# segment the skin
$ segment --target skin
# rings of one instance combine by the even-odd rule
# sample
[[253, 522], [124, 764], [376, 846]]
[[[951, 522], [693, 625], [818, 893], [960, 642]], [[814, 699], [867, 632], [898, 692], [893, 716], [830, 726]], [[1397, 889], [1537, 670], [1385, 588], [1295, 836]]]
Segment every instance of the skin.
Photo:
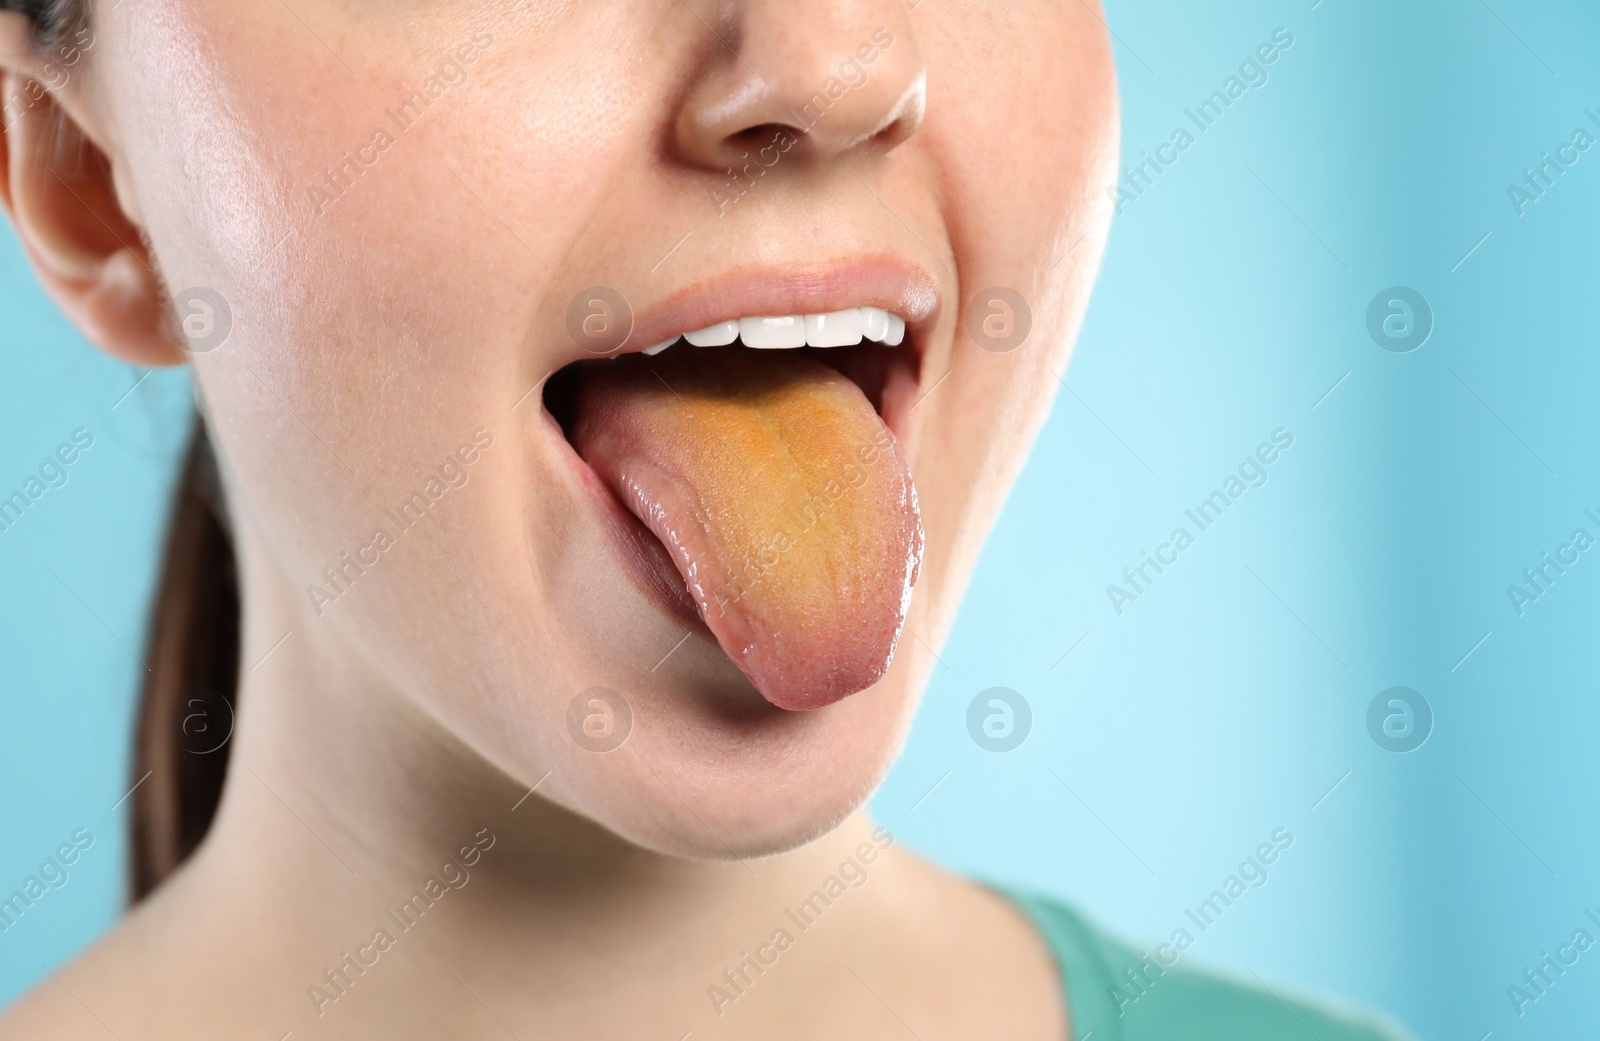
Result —
[[[705, 990], [874, 833], [861, 805], [896, 754], [983, 538], [1045, 415], [1074, 340], [1105, 238], [1116, 153], [1116, 92], [1103, 22], [1091, 3], [878, 0], [486, 3], [146, 0], [96, 9], [92, 45], [68, 75], [48, 75], [19, 15], [0, 14], [0, 60], [8, 100], [37, 80], [52, 88], [5, 127], [0, 198], [44, 287], [96, 346], [138, 367], [191, 363], [222, 463], [242, 577], [244, 672], [224, 803], [205, 845], [164, 888], [0, 1019], [0, 1036], [118, 1038], [544, 1036], [717, 1038], [1067, 1036], [1068, 1016], [1047, 951], [1007, 903], [891, 844], [835, 909], [719, 1017]], [[565, 329], [566, 304], [585, 286], [617, 286], [637, 309], [741, 269], [823, 268], [871, 254], [926, 271], [942, 301], [926, 332], [915, 422], [904, 429], [927, 545], [899, 652], [882, 682], [821, 711], [787, 713], [758, 698], [713, 642], [685, 630], [628, 579], [535, 392], [549, 371], [580, 357]], [[784, 121], [876, 27], [894, 35], [857, 87], [721, 217], [709, 194], [761, 127]], [[470, 876], [319, 1018], [305, 989], [483, 828], [495, 837]], [[440, 502], [335, 601], [314, 609], [306, 591], [480, 429], [494, 438]], [[479, 28], [491, 37], [461, 78], [320, 214], [307, 193], [342, 152], [370, 145], [390, 109]], [[964, 331], [967, 301], [988, 286], [1012, 286], [1032, 305], [1033, 334], [1009, 354], [981, 350]], [[210, 286], [230, 302], [234, 326], [222, 348], [190, 356], [170, 333], [170, 287]], [[621, 748], [597, 755], [568, 736], [568, 703], [595, 684], [626, 692], [634, 724]]]

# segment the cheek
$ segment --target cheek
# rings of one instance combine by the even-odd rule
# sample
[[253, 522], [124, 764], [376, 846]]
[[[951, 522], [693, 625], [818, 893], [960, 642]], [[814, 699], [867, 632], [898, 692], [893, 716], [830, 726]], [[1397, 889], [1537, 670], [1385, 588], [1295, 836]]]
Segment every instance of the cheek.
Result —
[[[932, 152], [948, 197], [946, 216], [961, 264], [980, 267], [1042, 305], [1070, 274], [1054, 264], [1087, 235], [1090, 246], [1106, 230], [1111, 212], [1103, 187], [1114, 180], [1118, 143], [1118, 114], [1113, 62], [1104, 28], [1084, 4], [1026, 3], [952, 16], [929, 27], [929, 116], [921, 135], [923, 147]], [[963, 297], [983, 288], [963, 280]]]
[[[958, 307], [952, 309], [952, 376], [929, 402], [940, 419], [928, 419], [917, 484], [923, 495], [929, 545], [923, 580], [933, 610], [946, 614], [1048, 410], [1088, 300], [1113, 210], [1103, 186], [1113, 180], [1117, 157], [1117, 106], [1113, 64], [1103, 26], [1083, 4], [1023, 3], [949, 11], [944, 18], [929, 17], [922, 37], [929, 54], [929, 115], [919, 138], [940, 178], [960, 286]], [[1021, 345], [1004, 353], [985, 350], [966, 332], [972, 304], [993, 286], [1016, 290], [1031, 313], [1031, 331]], [[985, 416], [980, 427], [960, 417]]]
[[[306, 14], [321, 41], [279, 2], [211, 5], [155, 0], [157, 17], [126, 17], [112, 34], [128, 52], [163, 56], [160, 62], [128, 62], [143, 77], [134, 95], [156, 101], [127, 111], [135, 140], [151, 142], [151, 153], [131, 158], [138, 178], [161, 189], [143, 192], [150, 231], [170, 285], [214, 288], [230, 304], [234, 328], [224, 348], [196, 359], [212, 413], [237, 429], [234, 463], [261, 503], [284, 504], [282, 523], [262, 512], [268, 533], [300, 531], [305, 545], [282, 548], [300, 567], [320, 568], [329, 547], [367, 522], [368, 503], [347, 487], [379, 466], [403, 475], [436, 466], [437, 457], [507, 410], [539, 377], [524, 340], [545, 307], [560, 309], [574, 288], [552, 285], [551, 269], [569, 261], [579, 232], [627, 179], [644, 150], [617, 114], [639, 108], [627, 81], [565, 61], [573, 26], [539, 39], [507, 16], [480, 27], [470, 11], [424, 32], [397, 24], [340, 24], [332, 7]], [[344, 497], [349, 511], [308, 508]]]
[[[637, 100], [650, 95], [614, 72], [566, 59], [592, 29], [570, 24], [540, 39], [500, 18], [460, 75], [439, 76], [445, 54], [473, 36], [474, 23], [432, 27], [423, 46], [317, 22], [316, 30], [340, 52], [337, 61], [278, 3], [196, 6], [153, 0], [167, 17], [128, 27], [127, 51], [166, 55], [135, 92], [161, 101], [128, 116], [151, 151], [131, 158], [145, 198], [150, 233], [170, 284], [215, 288], [231, 305], [233, 329], [222, 347], [194, 358], [198, 380], [231, 473], [232, 508], [261, 551], [257, 573], [275, 572], [303, 610], [313, 588], [339, 592], [326, 573], [355, 574], [351, 595], [318, 602], [317, 622], [368, 652], [402, 689], [476, 691], [436, 706], [462, 734], [521, 734], [525, 749], [561, 730], [560, 698], [542, 696], [551, 676], [525, 649], [561, 643], [514, 576], [529, 576], [526, 530], [553, 530], [572, 519], [528, 490], [550, 486], [520, 432], [539, 416], [538, 400], [511, 411], [545, 373], [528, 330], [556, 326], [577, 286], [562, 285], [551, 269], [606, 270], [610, 262], [593, 250], [630, 248], [616, 236], [580, 238], [651, 163], [645, 129], [661, 119]], [[479, 428], [494, 432], [495, 444], [422, 523], [402, 533], [395, 511]], [[462, 639], [482, 649], [467, 677], [454, 675]], [[395, 538], [394, 549], [362, 553], [380, 529]], [[651, 29], [639, 24], [617, 48], [638, 48]]]

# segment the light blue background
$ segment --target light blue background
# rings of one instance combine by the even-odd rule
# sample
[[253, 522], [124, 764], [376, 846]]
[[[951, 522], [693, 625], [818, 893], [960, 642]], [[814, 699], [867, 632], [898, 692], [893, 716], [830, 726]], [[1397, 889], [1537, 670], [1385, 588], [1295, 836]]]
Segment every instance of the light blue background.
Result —
[[[1588, 954], [1519, 1019], [1505, 990], [1600, 907], [1600, 847], [1593, 824], [1600, 554], [1589, 553], [1519, 618], [1505, 587], [1600, 511], [1595, 384], [1600, 149], [1590, 151], [1520, 217], [1505, 188], [1600, 109], [1600, 9], [1590, 2], [1445, 2], [1111, 0], [1124, 102], [1124, 159], [1156, 146], [1278, 26], [1295, 35], [1263, 86], [1249, 91], [1117, 220], [1099, 287], [1059, 404], [988, 547], [905, 754], [873, 804], [900, 838], [962, 870], [1066, 896], [1133, 938], [1162, 941], [1274, 828], [1288, 827], [1296, 843], [1184, 956], [1300, 991], [1340, 993], [1393, 1015], [1426, 1038], [1585, 1036], [1600, 1014], [1600, 948]], [[72, 878], [0, 940], [0, 1000], [13, 995], [111, 924], [121, 900], [129, 729], [145, 605], [187, 395], [182, 374], [140, 375], [91, 352], [48, 305], [9, 239], [0, 244], [0, 300], [8, 377], [0, 389], [0, 486], [16, 486], [77, 426], [94, 431], [97, 444], [0, 544], [0, 681], [4, 690], [0, 887], [9, 890], [77, 826], [99, 837]], [[1295, 446], [1120, 617], [1105, 588], [1158, 543], [1277, 427], [1293, 431]], [[1437, 716], [1429, 741], [1405, 756], [1381, 750], [1365, 728], [1368, 701], [1395, 684], [1420, 690]], [[1369, 300], [1395, 284], [1420, 290], [1436, 314], [1431, 338], [1413, 354], [1382, 351], [1365, 328]], [[985, 753], [966, 734], [967, 703], [996, 684], [1020, 691], [1033, 708], [1033, 732], [1016, 752]]]

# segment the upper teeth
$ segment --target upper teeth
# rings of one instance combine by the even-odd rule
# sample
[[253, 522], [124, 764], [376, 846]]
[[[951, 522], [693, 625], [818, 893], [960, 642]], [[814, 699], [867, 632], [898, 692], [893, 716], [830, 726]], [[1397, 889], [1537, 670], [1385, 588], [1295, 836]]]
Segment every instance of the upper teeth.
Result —
[[[905, 319], [882, 308], [863, 306], [834, 312], [799, 315], [747, 317], [723, 321], [699, 330], [685, 333], [682, 338], [696, 346], [725, 346], [739, 339], [749, 348], [768, 349], [847, 346], [860, 343], [863, 338], [881, 342], [888, 346], [897, 346], [904, 340]], [[677, 336], [642, 351], [646, 355], [657, 354], [677, 342]]]

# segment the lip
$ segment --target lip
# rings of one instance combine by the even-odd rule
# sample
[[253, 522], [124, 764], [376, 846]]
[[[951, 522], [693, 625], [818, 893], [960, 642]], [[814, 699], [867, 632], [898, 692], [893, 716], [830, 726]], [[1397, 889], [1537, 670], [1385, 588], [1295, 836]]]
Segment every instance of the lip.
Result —
[[631, 336], [616, 353], [639, 351], [673, 337], [732, 318], [826, 313], [861, 306], [876, 306], [894, 312], [907, 321], [909, 337], [921, 344], [926, 337], [915, 335], [936, 320], [941, 301], [937, 283], [922, 269], [886, 255], [803, 266], [755, 266], [740, 268], [677, 291], [636, 311]]

